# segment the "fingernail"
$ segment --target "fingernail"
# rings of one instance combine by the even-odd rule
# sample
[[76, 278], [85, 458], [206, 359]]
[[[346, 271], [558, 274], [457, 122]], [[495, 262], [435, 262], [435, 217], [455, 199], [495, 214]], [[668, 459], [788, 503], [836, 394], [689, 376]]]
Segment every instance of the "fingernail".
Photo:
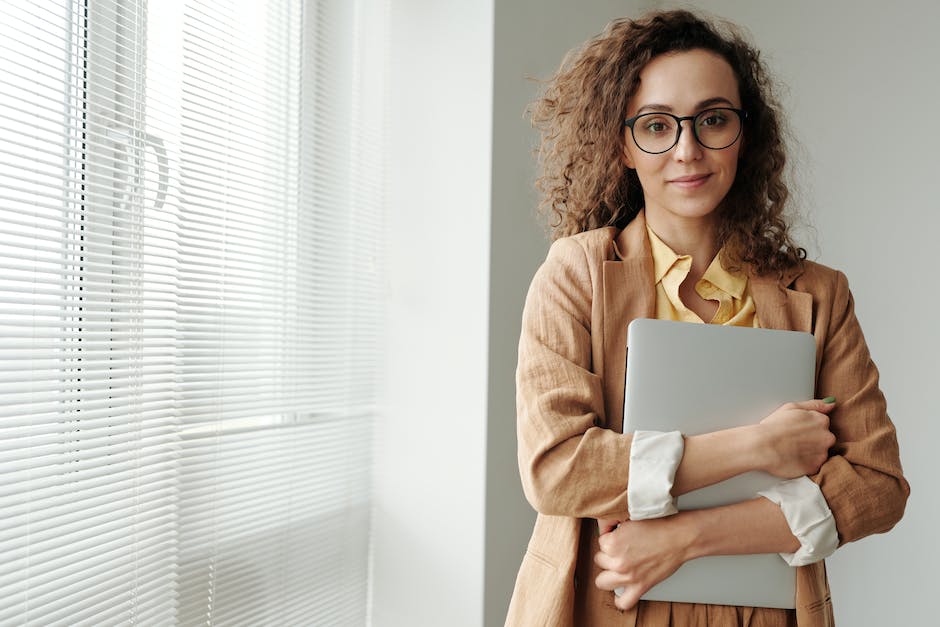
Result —
[[823, 399], [822, 398], [822, 402], [829, 404], [835, 403], [836, 399], [837, 398], [833, 396], [829, 396]]

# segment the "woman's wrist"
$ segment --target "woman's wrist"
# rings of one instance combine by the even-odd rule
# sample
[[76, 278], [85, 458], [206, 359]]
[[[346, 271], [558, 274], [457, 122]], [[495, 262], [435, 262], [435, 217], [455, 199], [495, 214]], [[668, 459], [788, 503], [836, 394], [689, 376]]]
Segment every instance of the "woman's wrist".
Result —
[[746, 426], [740, 428], [745, 453], [749, 470], [768, 471], [772, 464], [772, 460], [776, 454], [771, 442], [767, 436], [765, 428], [759, 423]]
[[676, 526], [675, 535], [682, 549], [684, 562], [708, 555], [707, 536], [706, 530], [708, 520], [699, 513], [708, 510], [688, 510], [680, 512], [668, 520]]

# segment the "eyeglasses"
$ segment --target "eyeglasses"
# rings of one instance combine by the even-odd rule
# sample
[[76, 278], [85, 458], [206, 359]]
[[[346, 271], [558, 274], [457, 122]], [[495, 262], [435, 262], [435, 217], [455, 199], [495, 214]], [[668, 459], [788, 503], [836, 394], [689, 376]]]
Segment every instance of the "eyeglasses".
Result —
[[624, 125], [630, 128], [635, 143], [642, 151], [652, 154], [659, 154], [669, 151], [678, 143], [683, 128], [681, 123], [686, 120], [692, 120], [692, 131], [695, 138], [703, 147], [714, 150], [719, 150], [727, 148], [734, 144], [741, 135], [743, 123], [747, 116], [746, 112], [740, 109], [728, 108], [712, 108], [700, 112], [693, 116], [682, 117], [663, 112], [645, 113], [625, 120]]

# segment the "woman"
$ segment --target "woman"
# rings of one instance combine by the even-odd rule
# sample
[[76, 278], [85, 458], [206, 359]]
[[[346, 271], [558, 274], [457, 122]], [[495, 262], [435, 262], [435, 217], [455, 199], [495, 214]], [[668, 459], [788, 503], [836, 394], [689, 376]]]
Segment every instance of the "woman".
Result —
[[[556, 241], [533, 281], [525, 306], [517, 372], [519, 457], [524, 490], [539, 515], [517, 581], [506, 625], [601, 627], [631, 625], [832, 625], [833, 617], [823, 559], [840, 544], [889, 529], [901, 518], [909, 490], [901, 470], [896, 439], [843, 274], [804, 259], [806, 253], [791, 241], [784, 213], [788, 192], [783, 175], [785, 156], [778, 110], [759, 54], [729, 25], [722, 29], [686, 11], [671, 11], [634, 21], [619, 20], [568, 58], [534, 107], [533, 121], [542, 131], [542, 207], [554, 217]], [[817, 342], [816, 392], [824, 400], [796, 399], [749, 427], [690, 437], [666, 433], [621, 434], [627, 324], [640, 317], [808, 331]], [[690, 559], [705, 555], [776, 552], [798, 569], [796, 610], [640, 601], [641, 595]], [[741, 504], [692, 512], [674, 512], [673, 497], [757, 468], [781, 478], [779, 486]]]

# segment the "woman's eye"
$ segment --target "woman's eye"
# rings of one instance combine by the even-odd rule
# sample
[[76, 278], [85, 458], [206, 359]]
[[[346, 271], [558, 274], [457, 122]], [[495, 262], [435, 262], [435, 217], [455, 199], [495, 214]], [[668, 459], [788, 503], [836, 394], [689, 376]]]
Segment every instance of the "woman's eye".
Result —
[[724, 125], [727, 121], [727, 117], [723, 113], [717, 112], [710, 112], [701, 118], [699, 125], [705, 127], [712, 127]]
[[646, 131], [652, 133], [657, 134], [662, 133], [668, 130], [668, 126], [666, 122], [659, 120], [651, 120], [646, 123], [645, 127]]

